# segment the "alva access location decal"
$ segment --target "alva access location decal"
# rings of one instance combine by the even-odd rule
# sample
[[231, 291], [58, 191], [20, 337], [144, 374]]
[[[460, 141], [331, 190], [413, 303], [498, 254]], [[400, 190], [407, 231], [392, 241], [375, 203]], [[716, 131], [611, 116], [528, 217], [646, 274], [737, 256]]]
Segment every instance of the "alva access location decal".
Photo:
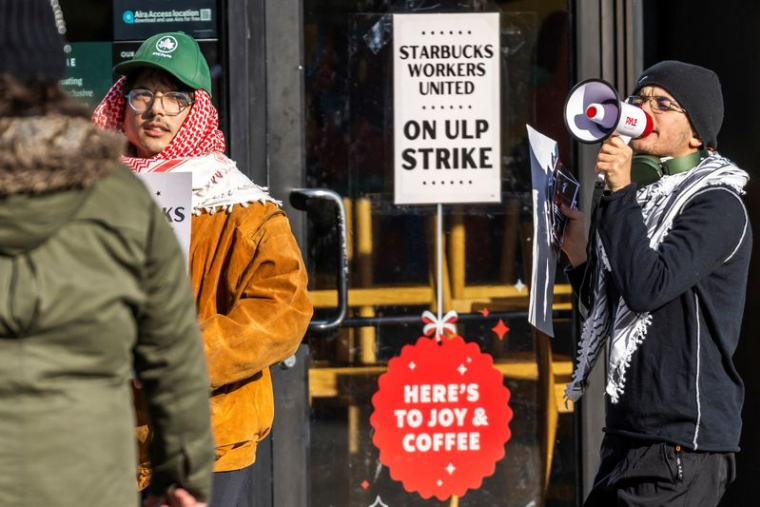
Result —
[[406, 14], [393, 16], [394, 36], [394, 200], [396, 204], [415, 204], [497, 202], [501, 201], [500, 101], [499, 18], [498, 13], [477, 13], [473, 14]]
[[217, 0], [173, 0], [169, 1], [143, 0], [113, 0], [113, 13], [114, 41], [132, 41], [143, 40], [159, 32], [182, 31], [198, 39], [216, 39], [218, 30]]
[[373, 442], [380, 451], [380, 462], [388, 467], [392, 478], [401, 482], [408, 492], [417, 492], [425, 499], [433, 496], [443, 501], [452, 495], [463, 496], [467, 490], [479, 488], [484, 477], [493, 474], [496, 462], [504, 456], [505, 444], [510, 438], [509, 423], [513, 415], [508, 403], [511, 394], [503, 384], [503, 375], [493, 367], [492, 357], [481, 352], [477, 344], [465, 342], [462, 337], [443, 338], [442, 342], [423, 336], [413, 345], [406, 345], [399, 356], [389, 361], [387, 372], [380, 377], [378, 390], [372, 398], [374, 411], [369, 420], [374, 429]]

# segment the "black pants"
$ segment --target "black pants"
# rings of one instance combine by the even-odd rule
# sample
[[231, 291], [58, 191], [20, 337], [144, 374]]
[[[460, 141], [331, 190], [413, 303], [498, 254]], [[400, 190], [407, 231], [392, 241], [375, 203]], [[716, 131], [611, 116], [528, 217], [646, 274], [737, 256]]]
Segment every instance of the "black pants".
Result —
[[735, 457], [733, 453], [693, 452], [671, 444], [646, 442], [608, 434], [604, 438], [601, 449], [601, 464], [592, 489], [583, 507], [642, 506], [657, 506], [716, 507], [727, 488], [735, 478]]
[[229, 472], [217, 472], [213, 474], [212, 497], [208, 507], [253, 507], [253, 482], [252, 477], [253, 469], [253, 465], [243, 469]]

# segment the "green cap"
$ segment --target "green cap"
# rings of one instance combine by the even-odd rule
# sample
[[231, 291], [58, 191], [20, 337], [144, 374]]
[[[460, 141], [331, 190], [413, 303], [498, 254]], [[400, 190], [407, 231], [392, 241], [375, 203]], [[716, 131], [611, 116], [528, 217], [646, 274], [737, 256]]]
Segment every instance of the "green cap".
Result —
[[157, 34], [149, 38], [140, 46], [131, 60], [119, 64], [114, 67], [114, 72], [121, 75], [125, 75], [136, 69], [148, 67], [162, 69], [193, 89], [203, 89], [211, 95], [211, 81], [209, 67], [195, 39], [182, 32], [168, 32]]

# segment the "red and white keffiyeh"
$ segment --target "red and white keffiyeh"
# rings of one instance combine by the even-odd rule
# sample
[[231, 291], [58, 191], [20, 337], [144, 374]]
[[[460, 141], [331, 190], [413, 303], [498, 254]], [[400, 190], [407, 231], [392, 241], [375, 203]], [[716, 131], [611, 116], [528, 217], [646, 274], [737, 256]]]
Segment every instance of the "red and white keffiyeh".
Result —
[[[597, 236], [597, 256], [599, 260], [594, 267], [597, 271], [593, 305], [583, 325], [576, 366], [572, 380], [566, 387], [565, 397], [575, 403], [583, 394], [591, 371], [598, 358], [604, 355], [604, 345], [609, 342], [609, 347], [606, 391], [614, 405], [618, 403], [626, 388], [626, 375], [634, 354], [645, 341], [653, 317], [650, 312], [637, 313], [629, 309], [624, 299], [620, 296], [616, 305], [608, 300], [608, 284], [612, 282], [612, 269], [602, 242]], [[687, 171], [672, 175], [667, 175], [638, 191], [636, 195], [652, 250], [657, 250], [670, 232], [674, 222], [693, 197], [708, 188], [719, 187], [727, 188], [738, 196], [743, 194], [749, 175], [737, 167], [729, 160], [714, 152], [709, 157], [705, 158], [695, 167]], [[695, 439], [694, 448], [698, 447]]]
[[[229, 212], [235, 204], [245, 205], [251, 202], [279, 202], [270, 197], [265, 188], [256, 185], [236, 167], [236, 163], [224, 155], [225, 145], [224, 134], [219, 130], [218, 114], [207, 92], [200, 89], [193, 92], [195, 101], [189, 114], [172, 141], [161, 153], [149, 158], [122, 156], [120, 161], [136, 173], [149, 172], [191, 172], [193, 176], [193, 210], [196, 215], [204, 211], [212, 213], [220, 206]], [[126, 78], [122, 77], [117, 81], [94, 111], [92, 120], [95, 125], [105, 130], [123, 132], [124, 113], [127, 103], [124, 93]]]

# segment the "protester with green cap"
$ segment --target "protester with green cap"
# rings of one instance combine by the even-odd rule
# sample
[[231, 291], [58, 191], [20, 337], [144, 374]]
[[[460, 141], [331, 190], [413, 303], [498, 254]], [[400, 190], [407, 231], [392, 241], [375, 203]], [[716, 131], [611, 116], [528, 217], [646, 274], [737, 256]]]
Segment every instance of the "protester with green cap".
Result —
[[[209, 69], [197, 43], [183, 32], [160, 33], [144, 41], [132, 60], [115, 66], [115, 72], [124, 74], [97, 108], [92, 119], [101, 128], [125, 133], [129, 145], [122, 162], [136, 172], [191, 172], [193, 183], [193, 209], [189, 266], [206, 355], [212, 393], [212, 424], [217, 450], [211, 507], [245, 507], [251, 504], [252, 467], [258, 442], [269, 433], [275, 411], [269, 366], [281, 362], [295, 352], [308, 326], [313, 310], [306, 291], [307, 277], [300, 251], [279, 203], [245, 176], [225, 154], [224, 136], [218, 128], [218, 114], [210, 100], [211, 86]], [[143, 487], [150, 476], [148, 463], [143, 462], [139, 481]]]
[[34, 506], [57, 507], [85, 506], [136, 507], [140, 499], [135, 487], [134, 414], [131, 383], [133, 376], [143, 385], [142, 394], [155, 430], [149, 453], [154, 464], [154, 481], [150, 490], [152, 505], [196, 506], [210, 496], [213, 459], [206, 367], [183, 255], [163, 214], [140, 181], [118, 163], [124, 140], [91, 125], [88, 113], [66, 95], [58, 83], [65, 75], [64, 42], [57, 30], [49, 0], [0, 0], [0, 295], [0, 507]]

